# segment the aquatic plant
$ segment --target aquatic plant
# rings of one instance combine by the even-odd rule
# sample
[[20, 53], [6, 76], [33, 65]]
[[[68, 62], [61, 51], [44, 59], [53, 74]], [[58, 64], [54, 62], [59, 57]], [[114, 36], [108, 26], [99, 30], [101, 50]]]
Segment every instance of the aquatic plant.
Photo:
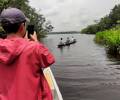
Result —
[[96, 33], [95, 41], [100, 44], [106, 45], [105, 46], [107, 51], [111, 53], [111, 52], [117, 54], [115, 53], [119, 52], [118, 48], [120, 48], [120, 28], [117, 29], [115, 28], [101, 32]]

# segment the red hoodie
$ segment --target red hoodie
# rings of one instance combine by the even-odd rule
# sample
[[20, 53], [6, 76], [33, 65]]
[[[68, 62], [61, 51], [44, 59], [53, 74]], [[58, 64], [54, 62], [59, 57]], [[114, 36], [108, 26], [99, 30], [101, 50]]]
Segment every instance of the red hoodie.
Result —
[[44, 45], [41, 44], [36, 42], [30, 41], [27, 40], [19, 37], [10, 37], [6, 39], [0, 39], [0, 100], [53, 100], [51, 91], [45, 78], [43, 74], [42, 68], [43, 68], [47, 67], [53, 63], [54, 63], [54, 58], [53, 56]]

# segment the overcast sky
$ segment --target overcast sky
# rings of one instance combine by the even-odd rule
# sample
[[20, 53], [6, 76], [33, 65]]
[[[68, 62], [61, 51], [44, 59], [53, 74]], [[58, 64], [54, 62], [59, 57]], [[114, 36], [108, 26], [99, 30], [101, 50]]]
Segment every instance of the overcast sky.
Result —
[[94, 23], [94, 20], [97, 20], [106, 15], [109, 14], [110, 10], [116, 5], [114, 4], [120, 4], [120, 0], [28, 0], [30, 1], [30, 5], [38, 10], [40, 10], [40, 13], [44, 15], [48, 21], [49, 19], [54, 27], [54, 30], [52, 31], [72, 31], [76, 30], [79, 31], [84, 27], [85, 27], [90, 24]]

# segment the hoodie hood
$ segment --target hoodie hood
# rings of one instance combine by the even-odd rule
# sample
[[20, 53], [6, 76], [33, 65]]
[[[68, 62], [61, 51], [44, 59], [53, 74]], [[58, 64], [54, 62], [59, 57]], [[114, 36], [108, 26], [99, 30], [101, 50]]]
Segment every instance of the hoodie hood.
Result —
[[24, 49], [26, 45], [24, 41], [26, 40], [22, 38], [17, 38], [19, 37], [15, 38], [11, 38], [5, 39], [0, 39], [0, 62], [5, 64], [9, 64], [14, 62], [16, 58], [17, 59], [18, 58]]

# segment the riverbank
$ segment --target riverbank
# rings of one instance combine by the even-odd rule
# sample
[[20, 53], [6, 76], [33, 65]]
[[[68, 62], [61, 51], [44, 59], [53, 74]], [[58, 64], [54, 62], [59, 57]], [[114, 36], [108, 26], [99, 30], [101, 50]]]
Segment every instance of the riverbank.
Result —
[[104, 45], [108, 54], [117, 55], [119, 55], [120, 57], [120, 26], [119, 28], [115, 28], [108, 30], [96, 33], [95, 42], [100, 44]]

